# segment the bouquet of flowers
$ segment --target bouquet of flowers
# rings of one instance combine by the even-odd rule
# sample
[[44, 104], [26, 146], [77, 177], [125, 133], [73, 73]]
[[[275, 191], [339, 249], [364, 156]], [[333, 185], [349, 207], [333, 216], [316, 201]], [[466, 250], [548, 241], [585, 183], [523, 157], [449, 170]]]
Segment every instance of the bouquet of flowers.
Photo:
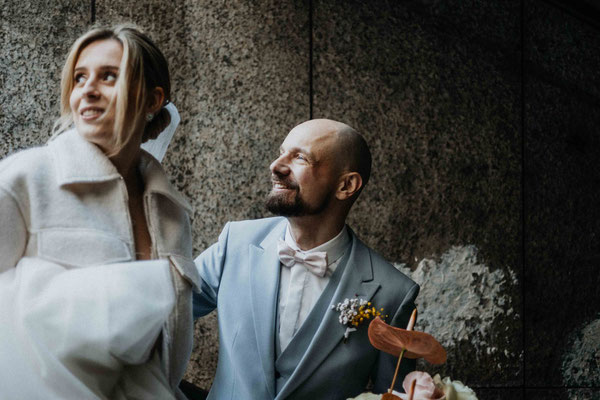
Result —
[[[404, 400], [409, 399], [411, 383], [417, 381], [412, 395], [412, 400], [477, 400], [475, 393], [460, 381], [453, 381], [448, 377], [442, 379], [438, 373], [432, 378], [427, 372], [415, 371], [407, 375], [403, 383], [403, 387], [407, 394], [403, 394], [393, 391], [392, 394]], [[380, 400], [382, 395], [370, 393], [364, 393], [354, 398], [354, 400]]]
[[432, 377], [426, 372], [416, 371], [409, 373], [403, 381], [404, 395], [393, 390], [402, 357], [413, 358], [422, 358], [433, 364], [443, 364], [446, 360], [446, 351], [434, 337], [426, 333], [413, 330], [416, 319], [416, 308], [411, 316], [407, 329], [395, 328], [385, 323], [378, 317], [370, 321], [368, 333], [370, 342], [375, 348], [398, 357], [396, 369], [391, 386], [387, 393], [380, 395], [369, 393], [363, 393], [353, 400], [393, 400], [397, 399], [408, 400], [477, 400], [475, 393], [460, 381], [453, 381], [447, 377], [443, 379], [438, 375]]

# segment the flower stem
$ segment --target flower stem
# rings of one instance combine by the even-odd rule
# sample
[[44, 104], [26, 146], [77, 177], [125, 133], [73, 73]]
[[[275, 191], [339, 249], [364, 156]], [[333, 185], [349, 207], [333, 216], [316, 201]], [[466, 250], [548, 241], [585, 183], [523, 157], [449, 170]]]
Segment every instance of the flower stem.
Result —
[[[404, 347], [400, 352], [399, 356], [395, 371], [390, 389], [388, 391], [390, 394], [393, 390], [397, 377], [399, 369], [404, 353], [406, 349]], [[413, 330], [416, 320], [417, 313], [417, 309], [415, 308], [412, 313], [408, 324], [407, 329], [409, 331]]]

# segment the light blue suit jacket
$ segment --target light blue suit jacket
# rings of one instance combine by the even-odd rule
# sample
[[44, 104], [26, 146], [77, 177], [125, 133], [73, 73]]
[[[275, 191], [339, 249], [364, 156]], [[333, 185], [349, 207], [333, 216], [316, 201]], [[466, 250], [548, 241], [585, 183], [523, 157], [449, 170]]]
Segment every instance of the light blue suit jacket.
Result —
[[[397, 359], [375, 349], [368, 340], [366, 323], [344, 341], [345, 327], [339, 323], [337, 311], [328, 309], [296, 368], [280, 391], [276, 393], [275, 343], [280, 265], [277, 254], [277, 240], [284, 237], [286, 221], [283, 217], [263, 219], [228, 223], [216, 243], [201, 254], [195, 261], [202, 280], [200, 293], [194, 293], [194, 317], [202, 316], [217, 308], [219, 331], [219, 357], [216, 375], [208, 398], [221, 400], [324, 399], [344, 399], [355, 396], [364, 391], [370, 378], [374, 384], [374, 391], [383, 392], [390, 386]], [[347, 298], [359, 297], [370, 301], [378, 308], [383, 307], [386, 320], [393, 325], [405, 327], [413, 309], [419, 286], [370, 249], [351, 231], [352, 241], [349, 258], [331, 304], [336, 304]], [[404, 375], [414, 369], [414, 360], [404, 360], [396, 387], [400, 388]]]

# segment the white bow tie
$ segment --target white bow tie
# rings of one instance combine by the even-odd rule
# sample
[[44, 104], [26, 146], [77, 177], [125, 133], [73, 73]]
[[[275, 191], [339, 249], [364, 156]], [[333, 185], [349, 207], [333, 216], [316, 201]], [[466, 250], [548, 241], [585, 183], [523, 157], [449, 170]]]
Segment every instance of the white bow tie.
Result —
[[316, 252], [306, 253], [302, 251], [297, 251], [292, 248], [284, 241], [280, 239], [278, 242], [278, 253], [279, 259], [284, 266], [291, 267], [296, 263], [304, 265], [310, 272], [317, 276], [324, 277], [327, 270], [327, 252]]

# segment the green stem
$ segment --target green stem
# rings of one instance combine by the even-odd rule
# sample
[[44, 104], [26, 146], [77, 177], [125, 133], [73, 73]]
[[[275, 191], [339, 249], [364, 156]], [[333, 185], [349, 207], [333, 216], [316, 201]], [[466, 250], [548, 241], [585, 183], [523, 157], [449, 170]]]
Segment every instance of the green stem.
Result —
[[403, 355], [405, 351], [405, 349], [403, 348], [399, 356], [395, 371], [390, 389], [389, 388], [388, 392], [391, 393], [394, 387], [397, 376]]

